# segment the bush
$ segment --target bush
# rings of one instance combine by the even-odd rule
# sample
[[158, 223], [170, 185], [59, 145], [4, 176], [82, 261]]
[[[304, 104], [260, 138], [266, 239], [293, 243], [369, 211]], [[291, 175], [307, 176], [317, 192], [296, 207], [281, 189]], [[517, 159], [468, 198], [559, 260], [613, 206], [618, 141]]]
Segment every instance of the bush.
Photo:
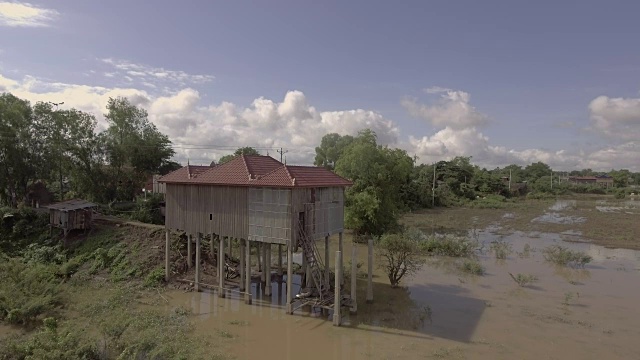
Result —
[[140, 196], [137, 200], [136, 206], [130, 216], [131, 219], [136, 221], [161, 225], [164, 223], [164, 220], [160, 210], [161, 204], [164, 200], [160, 194], [150, 194], [145, 198]]
[[573, 251], [565, 247], [558, 245], [551, 245], [543, 250], [544, 257], [546, 261], [554, 263], [558, 265], [566, 266], [567, 265], [581, 267], [583, 267], [592, 260], [592, 257], [585, 253], [580, 251]]
[[31, 243], [43, 243], [48, 237], [48, 227], [49, 219], [48, 214], [38, 213], [30, 208], [13, 209], [7, 208], [0, 208], [0, 251], [10, 255], [16, 255]]
[[614, 197], [617, 199], [624, 199], [626, 196], [626, 190], [624, 189], [615, 189], [614, 193]]
[[494, 252], [496, 259], [504, 260], [505, 259], [512, 253], [512, 248], [511, 244], [502, 240], [498, 240], [491, 243], [490, 249]]
[[386, 234], [382, 236], [378, 244], [379, 247], [380, 266], [384, 270], [388, 277], [392, 287], [397, 287], [403, 277], [412, 275], [419, 271], [425, 263], [425, 259], [419, 254], [419, 243], [416, 237], [417, 233], [414, 231], [398, 234]]
[[435, 255], [455, 257], [465, 257], [474, 253], [475, 247], [474, 243], [465, 237], [459, 237], [451, 235], [449, 235], [442, 237], [433, 236], [419, 242], [419, 249], [422, 253], [430, 255]]
[[26, 340], [22, 337], [9, 337], [0, 343], [0, 359], [31, 359], [56, 360], [60, 359], [71, 360], [79, 360], [102, 359], [96, 345], [96, 341], [90, 339], [86, 332], [76, 329], [58, 329], [56, 322], [49, 318], [46, 321], [46, 326], [31, 336]]
[[479, 276], [484, 275], [485, 271], [485, 269], [479, 261], [471, 259], [467, 259], [459, 266], [460, 270], [466, 273]]
[[524, 287], [525, 287], [537, 281], [538, 281], [538, 279], [535, 275], [518, 273], [515, 277], [512, 273], [508, 273], [511, 277], [519, 286]]
[[145, 279], [144, 285], [147, 287], [155, 287], [164, 282], [164, 280], [165, 272], [163, 268], [157, 268], [155, 269], [149, 273]]
[[28, 324], [36, 321], [39, 316], [51, 314], [61, 303], [59, 281], [56, 277], [57, 266], [36, 263], [28, 265], [17, 259], [11, 259], [0, 264], [0, 319], [13, 324]]

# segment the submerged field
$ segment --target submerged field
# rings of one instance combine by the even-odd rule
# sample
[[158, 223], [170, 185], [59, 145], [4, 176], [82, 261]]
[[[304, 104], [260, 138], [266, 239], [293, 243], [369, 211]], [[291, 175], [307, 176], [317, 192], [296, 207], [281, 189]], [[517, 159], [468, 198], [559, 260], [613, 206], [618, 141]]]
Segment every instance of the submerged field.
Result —
[[[374, 278], [374, 303], [366, 304], [364, 300], [366, 285], [366, 247], [352, 243], [349, 233], [345, 238], [345, 264], [350, 264], [352, 246], [358, 247], [358, 314], [346, 316], [343, 327], [333, 327], [326, 314], [299, 312], [292, 316], [284, 314], [286, 285], [274, 282], [272, 297], [264, 297], [258, 284], [253, 283], [254, 305], [246, 305], [233, 294], [220, 299], [215, 292], [192, 292], [177, 284], [158, 289], [141, 286], [162, 255], [162, 236], [149, 229], [134, 231], [119, 228], [116, 238], [127, 242], [131, 261], [145, 261], [138, 285], [116, 279], [136, 267], [129, 263], [114, 273], [99, 272], [88, 276], [89, 264], [82, 268], [75, 280], [64, 284], [65, 306], [59, 310], [58, 330], [75, 332], [84, 344], [97, 341], [104, 358], [128, 347], [130, 352], [167, 355], [171, 358], [352, 359], [422, 358], [445, 359], [564, 359], [631, 359], [640, 354], [640, 314], [637, 310], [640, 294], [637, 284], [640, 278], [640, 226], [637, 222], [640, 201], [595, 197], [582, 197], [547, 201], [531, 201], [510, 204], [490, 209], [437, 209], [406, 215], [404, 223], [419, 228], [429, 235], [454, 235], [467, 237], [474, 244], [475, 252], [466, 258], [431, 256], [420, 273], [402, 282], [403, 287], [392, 289], [383, 273], [376, 267]], [[556, 244], [592, 258], [586, 265], [558, 265], [545, 259], [545, 250]], [[19, 340], [34, 335], [13, 327], [1, 326], [0, 338], [13, 334]], [[127, 237], [127, 233], [146, 239], [138, 246]], [[337, 249], [337, 239], [332, 238], [331, 250]], [[193, 277], [190, 272], [180, 277]]]

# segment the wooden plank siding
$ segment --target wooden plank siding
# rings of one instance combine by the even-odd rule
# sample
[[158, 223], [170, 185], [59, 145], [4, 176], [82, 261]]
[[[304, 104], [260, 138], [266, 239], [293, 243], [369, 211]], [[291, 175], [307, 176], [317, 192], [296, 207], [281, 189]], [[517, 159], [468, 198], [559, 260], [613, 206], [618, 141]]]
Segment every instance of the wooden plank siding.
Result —
[[[299, 225], [299, 213], [304, 212], [307, 236], [316, 240], [344, 231], [344, 189], [340, 187], [306, 188], [256, 188], [191, 184], [187, 185], [166, 183], [166, 211], [165, 224], [167, 228], [180, 230], [190, 233], [214, 233], [219, 235], [277, 244], [285, 244], [292, 239], [295, 249]], [[209, 220], [212, 213], [213, 220]]]
[[277, 244], [287, 244], [291, 237], [291, 189], [265, 188], [260, 188], [249, 188], [249, 240]]
[[180, 230], [193, 234], [200, 233], [206, 234], [213, 233], [223, 236], [248, 239], [248, 187], [238, 187], [202, 185], [187, 185], [166, 183], [166, 208], [165, 227]]
[[297, 241], [299, 212], [304, 212], [305, 220], [305, 230], [308, 236], [314, 240], [322, 239], [326, 236], [335, 234], [344, 231], [344, 189], [340, 187], [325, 187], [321, 188], [296, 188], [292, 190], [292, 212], [291, 217], [294, 228], [292, 232], [292, 240]]

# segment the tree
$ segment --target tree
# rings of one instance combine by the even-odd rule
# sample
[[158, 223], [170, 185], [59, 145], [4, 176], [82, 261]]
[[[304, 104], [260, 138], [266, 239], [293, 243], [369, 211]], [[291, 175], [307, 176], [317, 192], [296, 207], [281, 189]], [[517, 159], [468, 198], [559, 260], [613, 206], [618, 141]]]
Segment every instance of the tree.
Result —
[[349, 135], [341, 136], [336, 133], [330, 133], [323, 136], [320, 146], [315, 148], [316, 154], [314, 162], [314, 165], [325, 167], [332, 170], [347, 146], [353, 142], [354, 137]]
[[542, 162], [537, 162], [526, 166], [524, 170], [524, 175], [525, 179], [529, 182], [534, 182], [544, 176], [551, 176], [552, 169], [546, 164]]
[[218, 162], [219, 165], [223, 164], [233, 159], [238, 156], [243, 155], [260, 155], [260, 154], [255, 148], [251, 147], [243, 147], [239, 148], [232, 154], [222, 156]]
[[346, 200], [345, 221], [347, 226], [354, 229], [356, 236], [360, 234], [371, 236], [379, 236], [398, 227], [398, 220], [405, 207], [401, 190], [405, 185], [410, 183], [414, 160], [403, 150], [384, 147], [377, 144], [375, 132], [369, 130], [363, 130], [345, 150], [336, 163], [335, 171], [340, 175], [353, 181], [354, 185], [346, 191]]
[[137, 107], [129, 102], [126, 98], [119, 97], [109, 99], [107, 106], [107, 113], [105, 117], [109, 123], [109, 127], [105, 133], [105, 138], [109, 163], [120, 174], [124, 166], [130, 166], [139, 174], [157, 173], [162, 165], [175, 154], [168, 137], [160, 132], [154, 124], [149, 121], [147, 111]]
[[38, 178], [40, 166], [44, 163], [42, 156], [44, 152], [38, 141], [38, 134], [33, 124], [31, 103], [4, 92], [0, 97], [0, 165], [0, 200], [11, 207], [16, 207], [18, 202], [24, 199], [28, 184]]
[[625, 169], [623, 169], [616, 171], [613, 170], [608, 174], [613, 178], [614, 182], [614, 187], [619, 188], [623, 188], [628, 186], [629, 184], [629, 180], [632, 179], [632, 175], [629, 170]]
[[420, 233], [416, 230], [410, 230], [399, 234], [386, 234], [381, 237], [378, 244], [381, 261], [379, 266], [384, 270], [388, 277], [392, 287], [396, 288], [404, 277], [411, 276], [420, 270], [426, 261], [424, 257], [420, 253], [419, 245]]

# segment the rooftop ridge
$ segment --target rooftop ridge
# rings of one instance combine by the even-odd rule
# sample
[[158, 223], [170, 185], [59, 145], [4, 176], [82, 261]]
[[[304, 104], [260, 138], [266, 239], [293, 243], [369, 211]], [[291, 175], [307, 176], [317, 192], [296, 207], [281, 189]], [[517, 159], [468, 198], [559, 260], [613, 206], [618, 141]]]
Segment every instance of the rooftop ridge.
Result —
[[289, 171], [288, 167], [285, 163], [284, 167], [287, 175], [292, 181], [292, 185], [295, 186], [296, 180], [291, 174]]

